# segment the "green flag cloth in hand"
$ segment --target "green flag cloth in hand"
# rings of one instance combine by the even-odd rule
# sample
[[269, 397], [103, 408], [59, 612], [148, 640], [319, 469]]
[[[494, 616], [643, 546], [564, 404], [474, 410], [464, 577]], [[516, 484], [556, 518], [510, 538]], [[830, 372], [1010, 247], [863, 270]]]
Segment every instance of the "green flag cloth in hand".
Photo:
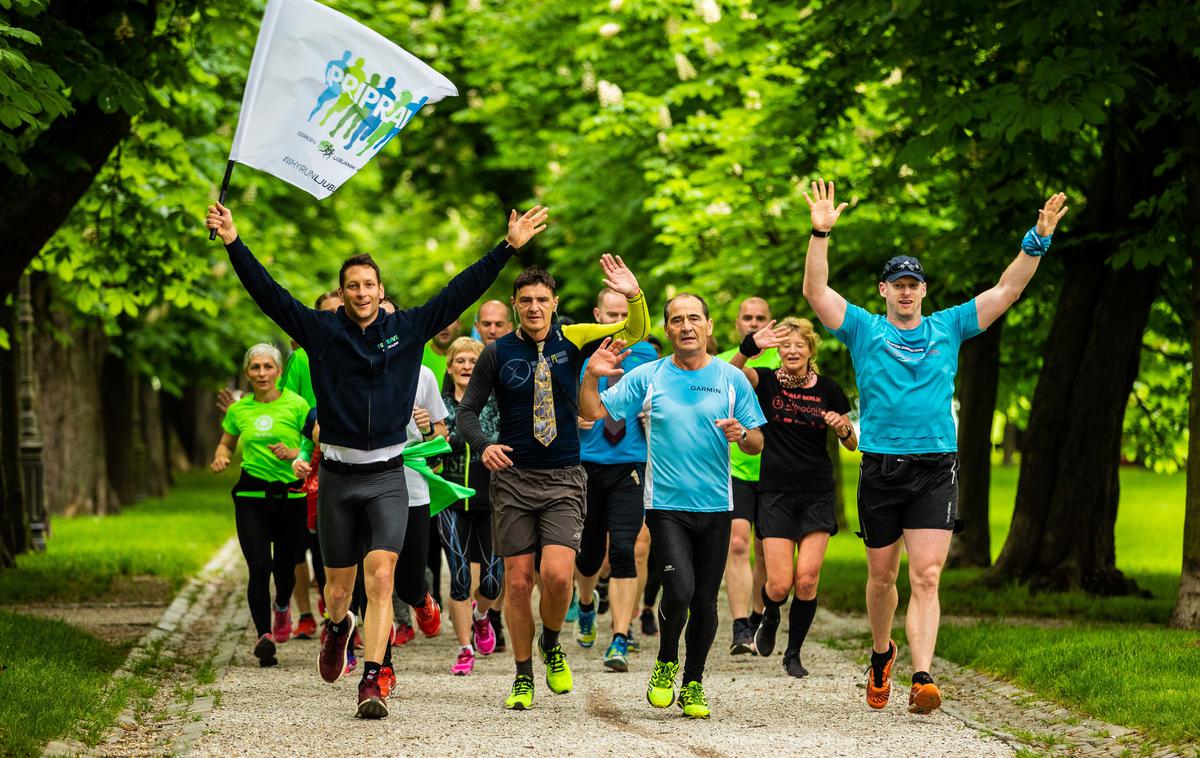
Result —
[[458, 500], [473, 497], [477, 490], [455, 484], [442, 478], [431, 469], [427, 462], [427, 458], [450, 452], [452, 448], [444, 437], [439, 436], [432, 440], [408, 446], [403, 451], [404, 465], [420, 474], [427, 480], [430, 494], [430, 514], [432, 518]]

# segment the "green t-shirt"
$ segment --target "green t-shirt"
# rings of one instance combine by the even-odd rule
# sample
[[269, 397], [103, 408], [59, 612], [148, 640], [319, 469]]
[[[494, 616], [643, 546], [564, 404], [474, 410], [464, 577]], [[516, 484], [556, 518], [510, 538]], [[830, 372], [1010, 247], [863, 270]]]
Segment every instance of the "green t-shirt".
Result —
[[443, 386], [443, 381], [446, 374], [447, 364], [446, 356], [435, 352], [431, 341], [425, 345], [422, 364], [430, 369], [433, 373], [436, 379], [439, 391], [440, 392]]
[[[737, 444], [730, 444], [731, 456], [732, 476], [743, 481], [755, 482], [759, 481], [761, 460], [760, 455], [748, 455], [740, 450]], [[750, 368], [779, 368], [781, 364], [777, 349], [768, 349], [756, 358], [749, 359], [745, 365]], [[727, 362], [739, 351], [736, 347], [716, 356]]]
[[290, 448], [300, 448], [303, 426], [309, 410], [308, 403], [296, 393], [285, 389], [277, 400], [267, 403], [256, 402], [253, 394], [246, 395], [229, 407], [222, 424], [223, 431], [240, 437], [243, 451], [243, 468], [250, 474], [263, 480], [275, 482], [290, 482], [295, 480], [290, 461], [279, 460], [269, 449], [269, 445], [281, 442]]
[[297, 394], [307, 402], [310, 409], [316, 406], [315, 394], [312, 387], [309, 360], [307, 354], [303, 348], [296, 348], [291, 355], [286, 363], [279, 385], [279, 389], [288, 389]]

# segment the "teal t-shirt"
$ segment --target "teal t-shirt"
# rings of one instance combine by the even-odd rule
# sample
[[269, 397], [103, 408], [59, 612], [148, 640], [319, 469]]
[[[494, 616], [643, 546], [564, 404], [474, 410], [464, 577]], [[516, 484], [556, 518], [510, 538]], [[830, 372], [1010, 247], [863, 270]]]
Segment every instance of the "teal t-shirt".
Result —
[[[760, 478], [761, 459], [760, 455], [749, 455], [741, 451], [737, 445], [730, 445], [732, 476], [742, 481], [758, 482]], [[748, 359], [746, 368], [763, 368], [776, 369], [781, 366], [781, 360], [776, 349], [773, 348], [765, 351], [756, 358]], [[728, 362], [738, 353], [738, 347], [719, 354], [717, 357]]]
[[899, 329], [881, 315], [871, 314], [856, 305], [848, 304], [843, 325], [831, 333], [848, 347], [853, 361], [860, 398], [860, 449], [865, 452], [885, 454], [903, 454], [957, 452], [956, 430], [952, 413], [952, 403], [959, 351], [962, 342], [981, 333], [975, 300], [937, 312], [925, 318], [914, 329]]
[[635, 368], [600, 396], [613, 420], [635, 419], [639, 412], [644, 412], [649, 457], [645, 473], [644, 500], [647, 508], [699, 512], [720, 512], [732, 510], [729, 444], [715, 420], [733, 417], [749, 430], [766, 423], [753, 388], [742, 371], [716, 358], [701, 370], [689, 371], [680, 368], [668, 357]]
[[309, 404], [295, 392], [285, 389], [277, 400], [267, 403], [256, 402], [253, 394], [245, 395], [228, 408], [222, 424], [223, 431], [240, 436], [243, 452], [243, 468], [250, 474], [263, 480], [275, 482], [290, 482], [295, 480], [290, 461], [279, 460], [269, 449], [269, 445], [281, 442], [290, 448], [300, 448], [303, 426], [309, 410]]
[[286, 363], [280, 382], [279, 388], [293, 391], [305, 400], [311, 408], [316, 406], [316, 400], [311, 381], [309, 361], [306, 351], [302, 348], [296, 348], [291, 355]]

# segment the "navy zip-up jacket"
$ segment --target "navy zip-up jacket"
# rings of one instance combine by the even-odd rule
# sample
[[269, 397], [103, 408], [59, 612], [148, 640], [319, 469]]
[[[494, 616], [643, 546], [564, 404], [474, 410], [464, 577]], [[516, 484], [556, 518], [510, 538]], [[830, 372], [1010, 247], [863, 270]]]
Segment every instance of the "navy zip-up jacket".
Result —
[[239, 237], [226, 247], [231, 262], [244, 287], [262, 311], [308, 352], [313, 389], [320, 410], [321, 442], [367, 451], [406, 442], [406, 427], [412, 414], [423, 350], [426, 342], [457, 318], [487, 290], [516, 250], [504, 241], [452, 279], [442, 291], [423, 305], [386, 314], [381, 308], [375, 321], [363, 329], [350, 320], [342, 306], [336, 312], [318, 311], [303, 305], [270, 276]]

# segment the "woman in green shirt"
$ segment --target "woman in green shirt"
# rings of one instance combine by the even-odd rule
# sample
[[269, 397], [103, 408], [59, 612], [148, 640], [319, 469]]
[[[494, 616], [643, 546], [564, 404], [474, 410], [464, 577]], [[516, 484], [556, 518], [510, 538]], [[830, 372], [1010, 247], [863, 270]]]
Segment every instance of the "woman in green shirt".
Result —
[[[227, 468], [240, 437], [242, 444], [242, 472], [232, 491], [237, 534], [249, 571], [247, 597], [258, 638], [254, 652], [263, 667], [276, 665], [276, 645], [291, 637], [290, 599], [295, 583], [294, 565], [305, 544], [306, 524], [305, 492], [297, 491], [302, 483], [295, 478], [290, 464], [299, 452], [302, 429], [310, 406], [295, 392], [277, 387], [282, 365], [281, 353], [272, 345], [262, 343], [252, 346], [245, 354], [244, 371], [254, 390], [246, 395], [229, 407], [222, 424], [223, 434], [210, 468], [218, 474]], [[270, 599], [270, 576], [275, 575], [275, 602]]]

